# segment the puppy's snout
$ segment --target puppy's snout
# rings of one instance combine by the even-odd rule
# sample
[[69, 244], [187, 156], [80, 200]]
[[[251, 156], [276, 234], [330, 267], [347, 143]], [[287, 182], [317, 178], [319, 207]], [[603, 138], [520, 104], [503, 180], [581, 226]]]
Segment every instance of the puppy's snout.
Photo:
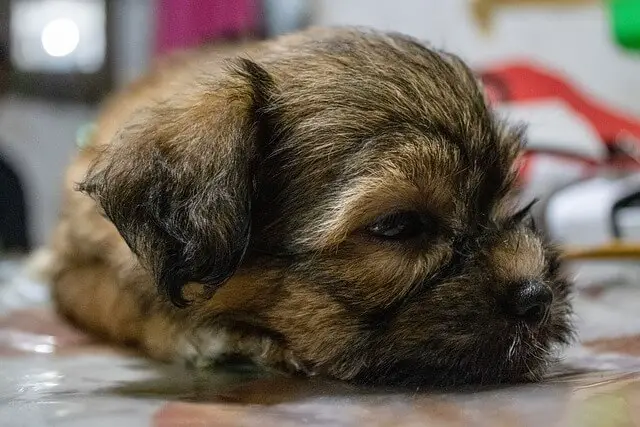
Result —
[[545, 318], [553, 300], [553, 294], [549, 286], [542, 282], [538, 281], [526, 281], [515, 286], [504, 302], [505, 309], [508, 314], [531, 325], [537, 325]]

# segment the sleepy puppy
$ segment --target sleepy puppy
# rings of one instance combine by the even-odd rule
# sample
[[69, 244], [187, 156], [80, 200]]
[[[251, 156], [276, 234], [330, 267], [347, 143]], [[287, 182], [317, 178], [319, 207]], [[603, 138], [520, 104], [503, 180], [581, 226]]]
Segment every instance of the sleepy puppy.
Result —
[[449, 385], [468, 383], [494, 383], [539, 379], [556, 344], [565, 343], [570, 335], [570, 283], [562, 276], [558, 254], [534, 229], [524, 209], [518, 210], [514, 192], [514, 162], [521, 146], [521, 134], [494, 118], [472, 73], [456, 56], [427, 47], [409, 37], [361, 29], [314, 29], [237, 49], [184, 53], [160, 65], [154, 72], [107, 102], [96, 124], [97, 130], [69, 168], [61, 216], [51, 247], [55, 256], [54, 293], [59, 311], [77, 325], [115, 342], [137, 346], [155, 359], [207, 365], [238, 357], [280, 369], [368, 383]]

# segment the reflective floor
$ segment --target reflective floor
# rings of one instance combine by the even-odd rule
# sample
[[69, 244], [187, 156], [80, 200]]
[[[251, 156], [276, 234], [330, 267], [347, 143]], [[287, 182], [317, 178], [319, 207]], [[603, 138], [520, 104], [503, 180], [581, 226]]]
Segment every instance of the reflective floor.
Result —
[[592, 287], [581, 292], [576, 302], [582, 342], [567, 351], [563, 361], [544, 383], [484, 389], [439, 391], [417, 390], [366, 389], [320, 379], [304, 380], [260, 373], [242, 367], [216, 372], [192, 372], [157, 364], [96, 342], [58, 319], [49, 308], [46, 287], [23, 276], [19, 264], [0, 263], [0, 426], [246, 426], [277, 427], [298, 426], [537, 426], [640, 426], [640, 315], [636, 310], [640, 297], [640, 287]]

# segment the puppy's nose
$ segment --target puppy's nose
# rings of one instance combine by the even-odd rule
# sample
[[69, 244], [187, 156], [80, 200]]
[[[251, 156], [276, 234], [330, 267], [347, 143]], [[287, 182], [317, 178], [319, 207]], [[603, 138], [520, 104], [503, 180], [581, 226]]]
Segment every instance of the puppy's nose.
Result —
[[505, 302], [505, 308], [509, 314], [532, 325], [537, 325], [544, 319], [549, 309], [553, 299], [553, 294], [549, 286], [539, 281], [526, 281], [515, 287], [510, 295]]

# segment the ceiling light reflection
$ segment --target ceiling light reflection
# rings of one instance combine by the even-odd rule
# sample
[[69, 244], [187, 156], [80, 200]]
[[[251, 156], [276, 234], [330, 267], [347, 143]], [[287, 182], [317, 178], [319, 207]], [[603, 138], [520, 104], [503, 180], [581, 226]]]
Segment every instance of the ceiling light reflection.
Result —
[[80, 40], [80, 31], [77, 24], [70, 19], [65, 18], [61, 18], [50, 21], [43, 29], [41, 35], [41, 40], [42, 46], [46, 53], [53, 57], [63, 57], [69, 55], [78, 47]]

